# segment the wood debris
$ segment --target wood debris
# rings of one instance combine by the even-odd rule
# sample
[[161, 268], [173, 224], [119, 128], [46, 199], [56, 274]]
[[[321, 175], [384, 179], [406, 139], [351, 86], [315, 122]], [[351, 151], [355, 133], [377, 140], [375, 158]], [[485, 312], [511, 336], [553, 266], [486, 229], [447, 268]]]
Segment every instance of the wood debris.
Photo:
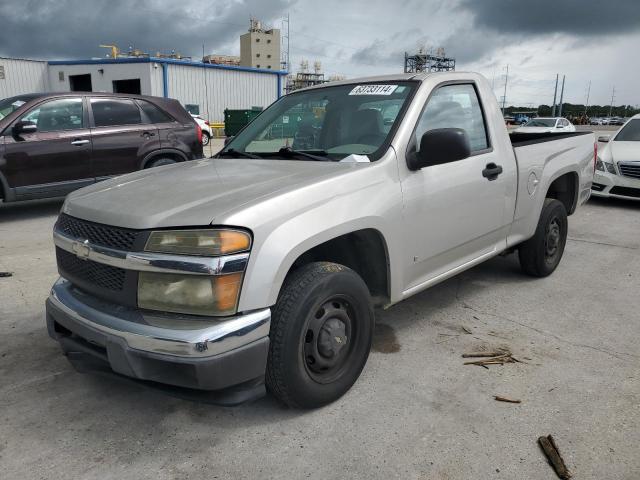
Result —
[[565, 480], [570, 479], [572, 476], [566, 465], [552, 436], [548, 435], [549, 436], [542, 436], [538, 438], [538, 442], [549, 462], [560, 479]]
[[505, 397], [495, 395], [494, 398], [497, 401], [509, 403], [520, 404], [521, 402], [521, 400], [512, 399]]
[[464, 365], [478, 365], [487, 368], [488, 365], [502, 365], [506, 363], [514, 363], [520, 361], [512, 356], [511, 352], [506, 349], [501, 349], [501, 350], [482, 352], [473, 352], [462, 354], [462, 358], [480, 358], [476, 360], [464, 362]]
[[0, 272], [0, 277], [12, 277], [13, 275], [13, 273], [11, 272]]

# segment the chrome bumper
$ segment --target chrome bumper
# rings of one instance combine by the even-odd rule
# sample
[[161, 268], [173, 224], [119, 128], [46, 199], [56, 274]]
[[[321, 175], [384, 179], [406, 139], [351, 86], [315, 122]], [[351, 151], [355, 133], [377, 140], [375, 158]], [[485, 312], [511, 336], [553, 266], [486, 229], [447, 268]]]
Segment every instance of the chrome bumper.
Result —
[[61, 278], [53, 286], [48, 301], [56, 309], [77, 323], [106, 335], [123, 339], [130, 348], [146, 352], [174, 356], [196, 358], [216, 356], [239, 348], [268, 337], [271, 317], [270, 308], [228, 318], [210, 317], [195, 317], [176, 315], [156, 315], [135, 309], [130, 309], [99, 300], [74, 289], [69, 282]]

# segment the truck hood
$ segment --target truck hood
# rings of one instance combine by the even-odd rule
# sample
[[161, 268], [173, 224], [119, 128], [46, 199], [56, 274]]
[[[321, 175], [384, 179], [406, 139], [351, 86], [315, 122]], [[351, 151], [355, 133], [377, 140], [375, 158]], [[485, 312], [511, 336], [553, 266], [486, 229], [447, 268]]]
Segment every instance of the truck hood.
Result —
[[[110, 179], [79, 190], [69, 195], [62, 209], [66, 214], [94, 222], [128, 228], [143, 229], [163, 227], [202, 226], [214, 223], [225, 213], [264, 198], [297, 189], [322, 180], [354, 171], [357, 165], [353, 163], [320, 162], [293, 160], [208, 159], [149, 169]], [[333, 192], [327, 191], [330, 197]]]
[[612, 157], [615, 162], [623, 162], [636, 161], [640, 162], [640, 141], [611, 141], [608, 145], [609, 150]]

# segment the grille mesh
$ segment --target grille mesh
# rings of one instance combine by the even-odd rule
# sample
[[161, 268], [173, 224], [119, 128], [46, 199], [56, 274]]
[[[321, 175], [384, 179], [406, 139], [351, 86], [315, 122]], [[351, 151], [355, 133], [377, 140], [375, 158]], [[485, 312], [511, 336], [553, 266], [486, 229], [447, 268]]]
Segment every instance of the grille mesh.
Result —
[[64, 277], [65, 273], [71, 277], [71, 280], [76, 279], [113, 291], [121, 291], [124, 286], [126, 271], [122, 269], [98, 263], [88, 260], [81, 260], [73, 254], [67, 252], [59, 248], [56, 248], [56, 254], [58, 266]]
[[99, 245], [122, 250], [131, 250], [137, 237], [140, 232], [133, 230], [103, 225], [85, 221], [63, 214], [61, 214], [56, 225], [57, 230], [71, 237], [79, 239], [88, 239], [92, 244]]
[[622, 175], [635, 178], [640, 178], [640, 163], [618, 163], [618, 167]]

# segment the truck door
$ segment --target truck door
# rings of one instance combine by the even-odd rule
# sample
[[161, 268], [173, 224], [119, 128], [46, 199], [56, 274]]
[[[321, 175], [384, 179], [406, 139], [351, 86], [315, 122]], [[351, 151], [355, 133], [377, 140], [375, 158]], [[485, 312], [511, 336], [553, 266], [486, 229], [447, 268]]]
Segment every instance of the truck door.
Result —
[[46, 101], [36, 106], [22, 116], [18, 121], [30, 123], [35, 130], [14, 135], [10, 127], [5, 133], [4, 172], [9, 186], [15, 188], [17, 199], [25, 199], [65, 195], [74, 190], [93, 182], [91, 171], [91, 139], [84, 112], [83, 97], [63, 97]]
[[112, 97], [96, 97], [90, 99], [92, 118], [93, 164], [94, 174], [97, 180], [109, 176], [117, 175], [139, 170], [143, 158], [150, 152], [160, 148], [160, 144], [157, 127], [151, 123], [146, 123], [139, 106], [133, 99]]
[[[504, 165], [497, 151], [492, 146], [485, 116], [474, 84], [457, 84], [441, 85], [433, 91], [425, 106], [414, 131], [415, 148], [419, 149], [420, 139], [425, 131], [440, 128], [462, 128], [470, 140], [471, 156], [465, 159], [409, 172], [402, 182], [404, 209], [406, 259], [405, 264], [405, 285], [407, 289], [418, 288], [431, 280], [436, 281], [456, 269], [475, 260], [492, 255], [505, 242], [508, 226], [505, 221], [506, 198], [510, 181], [514, 181], [515, 165]], [[502, 166], [509, 171], [508, 175], [500, 175], [490, 180], [485, 176], [493, 164]]]

